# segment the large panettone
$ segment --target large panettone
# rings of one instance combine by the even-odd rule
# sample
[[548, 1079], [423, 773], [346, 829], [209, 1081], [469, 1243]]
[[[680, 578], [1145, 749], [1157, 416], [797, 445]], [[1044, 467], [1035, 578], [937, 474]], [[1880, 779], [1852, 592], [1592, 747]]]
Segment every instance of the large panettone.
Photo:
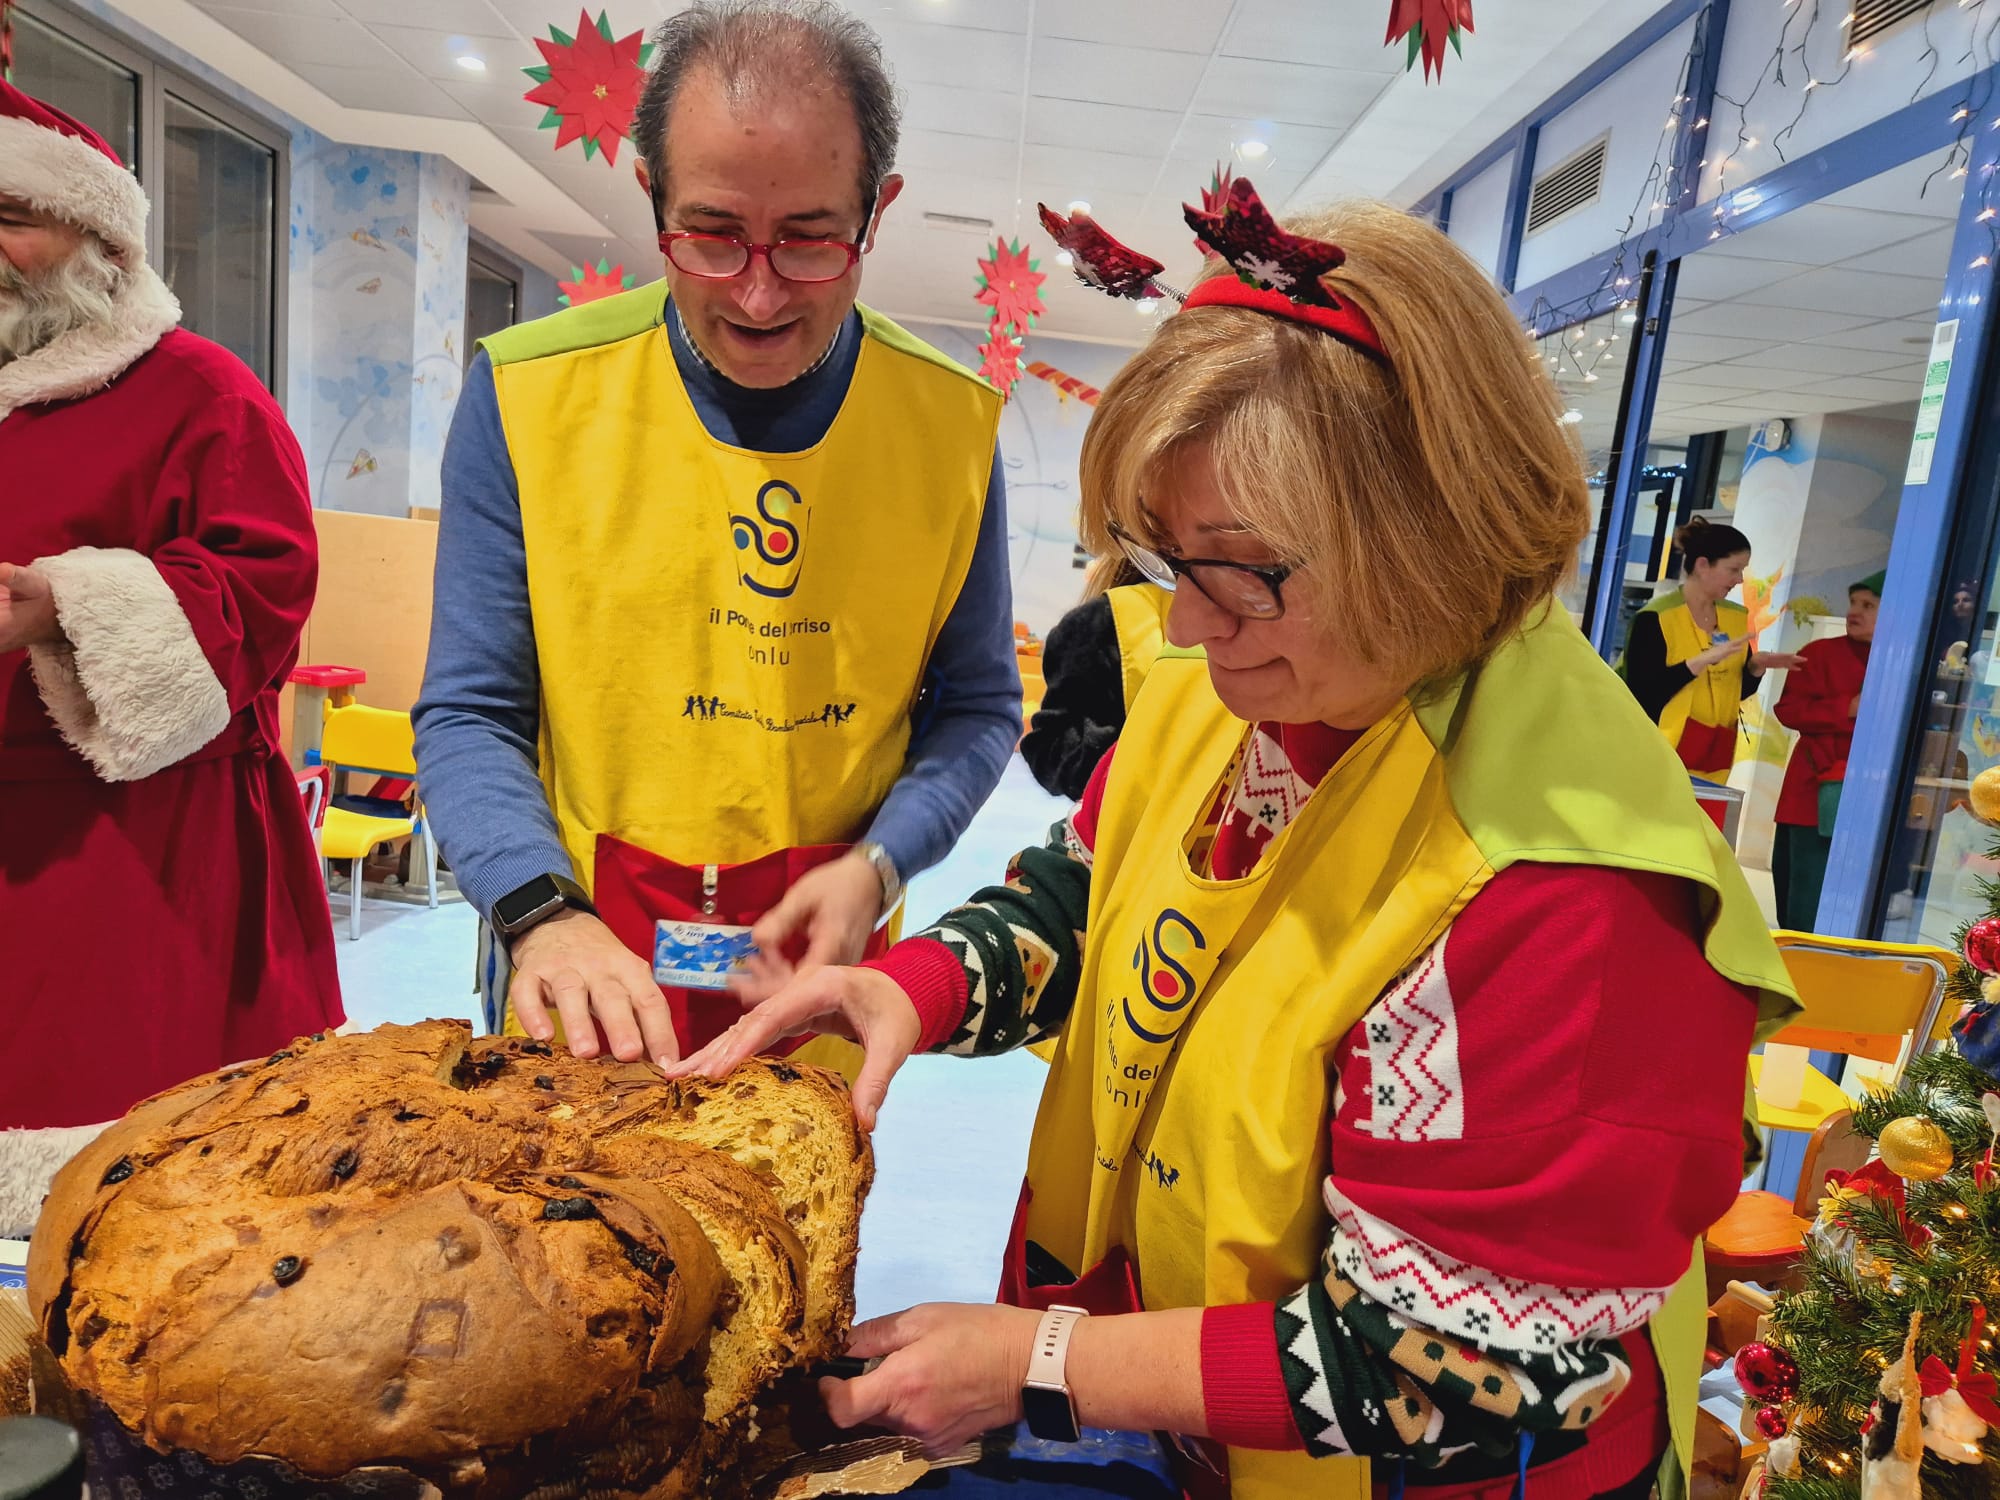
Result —
[[726, 1493], [725, 1474], [753, 1427], [756, 1398], [782, 1373], [834, 1353], [849, 1326], [859, 1214], [873, 1168], [841, 1080], [819, 1069], [760, 1059], [721, 1081], [666, 1082], [650, 1065], [577, 1060], [532, 1041], [472, 1038], [462, 1023], [436, 1022], [300, 1043], [266, 1061], [203, 1077], [139, 1105], [58, 1176], [30, 1248], [29, 1300], [51, 1376], [155, 1450], [197, 1454], [215, 1465], [274, 1458], [311, 1479], [385, 1467], [478, 1497]]

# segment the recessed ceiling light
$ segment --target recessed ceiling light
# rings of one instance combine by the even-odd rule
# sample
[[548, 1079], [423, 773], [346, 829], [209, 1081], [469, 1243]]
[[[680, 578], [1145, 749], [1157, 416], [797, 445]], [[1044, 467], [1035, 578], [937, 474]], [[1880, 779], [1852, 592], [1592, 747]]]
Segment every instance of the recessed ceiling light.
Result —
[[455, 62], [461, 68], [472, 73], [483, 73], [487, 71], [487, 65], [483, 58], [470, 54], [461, 54], [455, 58]]
[[1074, 256], [1069, 250], [1060, 250], [1055, 257], [1057, 263], [1065, 267], [1072, 267], [1074, 263]]
[[1155, 314], [1159, 309], [1158, 304], [1162, 299], [1141, 297], [1134, 302], [1135, 312], [1142, 317], [1149, 317]]
[[1068, 205], [1068, 211], [1072, 214], [1090, 214], [1092, 210], [1089, 202], [1085, 200], [1073, 200]]
[[1236, 149], [1239, 156], [1246, 161], [1253, 161], [1261, 159], [1269, 153], [1269, 145], [1261, 140], [1250, 139], [1239, 143]]

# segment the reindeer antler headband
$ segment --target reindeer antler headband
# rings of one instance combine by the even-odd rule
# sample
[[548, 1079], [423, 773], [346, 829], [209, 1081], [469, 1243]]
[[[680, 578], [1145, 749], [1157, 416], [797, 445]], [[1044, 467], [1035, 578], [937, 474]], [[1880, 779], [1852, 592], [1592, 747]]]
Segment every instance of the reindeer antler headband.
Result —
[[1235, 276], [1210, 276], [1185, 295], [1157, 280], [1165, 266], [1110, 237], [1088, 214], [1078, 211], [1064, 219], [1040, 204], [1041, 222], [1060, 247], [1071, 253], [1077, 274], [1085, 284], [1114, 296], [1140, 300], [1170, 296], [1190, 308], [1219, 305], [1242, 307], [1322, 329], [1376, 359], [1388, 360], [1380, 338], [1363, 311], [1333, 292], [1325, 278], [1346, 261], [1340, 246], [1291, 233], [1277, 223], [1248, 180], [1219, 173], [1201, 208], [1184, 205], [1184, 214], [1205, 252], [1226, 262]]

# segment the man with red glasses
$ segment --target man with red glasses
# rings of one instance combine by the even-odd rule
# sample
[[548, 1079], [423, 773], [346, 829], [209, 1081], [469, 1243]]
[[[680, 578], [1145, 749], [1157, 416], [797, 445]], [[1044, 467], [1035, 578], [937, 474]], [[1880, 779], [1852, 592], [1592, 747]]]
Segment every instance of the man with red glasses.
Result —
[[[667, 280], [489, 338], [470, 371], [447, 448], [431, 653], [416, 722], [421, 785], [461, 888], [490, 924], [481, 966], [490, 1022], [528, 1035], [660, 1062], [708, 1041], [741, 1013], [728, 985], [744, 966], [846, 964], [875, 949], [906, 878], [945, 855], [997, 782], [1020, 731], [995, 392], [857, 300], [863, 258], [903, 181], [893, 173], [898, 113], [875, 36], [825, 0], [705, 0], [665, 22], [635, 125], [640, 180], [653, 202]], [[840, 1065], [842, 1042], [820, 1038], [806, 1055]]]

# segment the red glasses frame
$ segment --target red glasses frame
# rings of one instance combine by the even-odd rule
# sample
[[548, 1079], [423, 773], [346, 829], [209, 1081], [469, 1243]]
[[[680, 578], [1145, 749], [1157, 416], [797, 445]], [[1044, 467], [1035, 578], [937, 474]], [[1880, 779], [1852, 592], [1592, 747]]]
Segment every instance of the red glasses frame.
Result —
[[[658, 235], [659, 249], [683, 273], [702, 279], [721, 281], [733, 280], [747, 272], [760, 254], [780, 279], [799, 284], [811, 285], [837, 281], [850, 272], [863, 256], [863, 246], [860, 242], [831, 239], [797, 239], [766, 243], [751, 243], [734, 236], [698, 231], [664, 231]], [[833, 276], [805, 278], [789, 276], [779, 268], [773, 252], [784, 247], [838, 247], [846, 253], [846, 262]], [[690, 240], [731, 245], [746, 252], [743, 267], [724, 276], [697, 270], [683, 264], [674, 254], [674, 245]]]

